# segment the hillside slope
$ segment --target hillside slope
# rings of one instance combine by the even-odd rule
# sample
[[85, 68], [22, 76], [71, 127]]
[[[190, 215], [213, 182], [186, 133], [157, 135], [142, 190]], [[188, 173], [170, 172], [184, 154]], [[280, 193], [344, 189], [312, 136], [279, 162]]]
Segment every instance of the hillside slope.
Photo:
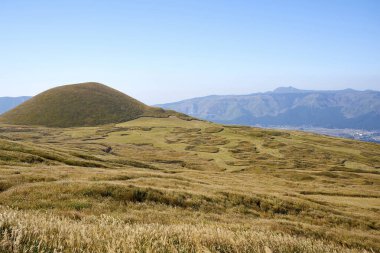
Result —
[[345, 128], [375, 130], [380, 130], [380, 92], [376, 91], [357, 91], [348, 89], [337, 91], [318, 91], [300, 90], [290, 87], [281, 87], [272, 92], [251, 94], [249, 95], [211, 96], [191, 99], [173, 103], [160, 105], [161, 107], [178, 111], [196, 117], [220, 123], [249, 125], [280, 126], [286, 125], [291, 126], [306, 126], [332, 128]]
[[163, 117], [176, 113], [166, 111], [159, 108], [150, 107], [116, 90], [101, 84], [100, 83], [84, 83], [57, 87], [44, 92], [34, 97], [10, 111], [7, 112], [0, 117], [0, 121], [10, 124], [23, 125], [38, 125], [52, 127], [93, 126], [111, 123], [117, 123], [135, 119], [142, 116]]
[[199, 120], [184, 121], [176, 117], [162, 118], [141, 117], [127, 122], [94, 127], [68, 128], [54, 128], [0, 125], [0, 252], [61, 252], [230, 252], [239, 253], [264, 252], [265, 247], [275, 252], [291, 253], [296, 252], [317, 253], [322, 252], [363, 253], [365, 248], [368, 252], [380, 252], [380, 145], [330, 137], [295, 131], [278, 131], [255, 128], [219, 125]]

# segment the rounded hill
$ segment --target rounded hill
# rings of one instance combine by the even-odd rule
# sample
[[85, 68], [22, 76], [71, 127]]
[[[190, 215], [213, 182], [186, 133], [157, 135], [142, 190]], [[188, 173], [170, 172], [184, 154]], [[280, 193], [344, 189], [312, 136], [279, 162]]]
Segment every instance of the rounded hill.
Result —
[[99, 83], [90, 82], [85, 83], [62, 86], [48, 90], [34, 97], [10, 111], [5, 113], [0, 117], [0, 121], [10, 124], [21, 125], [37, 125], [51, 127], [64, 127], [93, 126], [111, 123], [116, 123], [128, 121], [143, 116], [167, 117], [172, 113], [176, 114], [178, 113], [166, 111], [160, 108], [156, 108], [148, 106], [129, 96], [119, 91]]

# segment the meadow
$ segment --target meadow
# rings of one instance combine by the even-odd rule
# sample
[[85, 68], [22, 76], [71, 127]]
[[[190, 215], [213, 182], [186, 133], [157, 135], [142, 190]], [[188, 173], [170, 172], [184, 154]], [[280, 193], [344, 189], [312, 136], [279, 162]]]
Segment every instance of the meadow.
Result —
[[199, 120], [181, 119], [171, 115], [167, 118], [142, 117], [123, 123], [92, 127], [52, 128], [0, 124], [0, 252], [380, 252], [380, 145], [295, 131], [282, 131], [236, 126], [225, 126]]

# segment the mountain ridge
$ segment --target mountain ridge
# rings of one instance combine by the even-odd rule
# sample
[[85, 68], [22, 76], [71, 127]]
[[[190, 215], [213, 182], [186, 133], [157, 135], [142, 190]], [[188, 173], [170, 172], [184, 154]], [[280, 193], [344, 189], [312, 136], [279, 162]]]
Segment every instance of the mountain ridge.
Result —
[[4, 97], [0, 97], [0, 114], [12, 109], [15, 107], [31, 98], [30, 96], [24, 96], [14, 97], [6, 96]]
[[157, 105], [164, 108], [175, 110], [199, 118], [226, 124], [261, 125], [265, 126], [274, 125], [281, 125], [300, 126], [305, 125], [318, 127], [335, 128], [354, 128], [370, 130], [380, 130], [380, 92], [371, 90], [361, 91], [348, 89], [333, 91], [317, 91], [301, 90], [291, 87], [281, 87], [273, 91], [262, 93], [254, 93], [246, 95], [219, 95], [195, 98], [167, 104]]

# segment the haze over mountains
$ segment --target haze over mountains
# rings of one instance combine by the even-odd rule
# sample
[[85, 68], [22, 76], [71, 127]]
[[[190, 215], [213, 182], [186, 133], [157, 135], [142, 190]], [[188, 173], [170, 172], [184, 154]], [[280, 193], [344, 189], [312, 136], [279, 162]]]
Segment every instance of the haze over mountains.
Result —
[[177, 111], [196, 117], [220, 123], [247, 125], [278, 126], [307, 126], [329, 128], [345, 128], [371, 130], [380, 130], [380, 92], [371, 90], [361, 91], [349, 89], [333, 91], [323, 91], [301, 90], [291, 87], [281, 87], [271, 92], [261, 93], [255, 93], [247, 95], [216, 95], [190, 99], [173, 103], [159, 105], [160, 107]]
[[23, 97], [0, 97], [0, 114], [12, 109], [22, 103], [29, 99], [31, 97], [25, 96], [21, 96]]
[[[262, 93], [255, 93], [247, 95], [216, 95], [185, 100], [177, 102], [159, 105], [160, 107], [177, 111], [199, 118], [221, 123], [245, 125], [258, 125], [270, 127], [283, 126], [295, 127], [340, 128], [344, 128], [370, 130], [380, 131], [380, 92], [370, 90], [364, 91], [360, 91], [349, 89], [333, 91], [323, 91], [301, 90], [291, 87], [280, 87], [273, 91]], [[4, 97], [0, 98], [0, 114], [10, 110], [31, 98], [23, 95], [23, 97]], [[29, 111], [33, 111], [35, 114], [44, 115], [33, 107], [33, 100], [23, 106], [24, 114], [32, 115]], [[63, 104], [67, 111], [70, 107], [71, 102], [64, 96], [59, 96], [67, 101]], [[118, 103], [117, 98], [110, 95], [109, 98], [113, 98], [115, 103]], [[94, 100], [93, 103], [105, 103], [100, 100]], [[53, 110], [49, 107], [49, 111]]]

